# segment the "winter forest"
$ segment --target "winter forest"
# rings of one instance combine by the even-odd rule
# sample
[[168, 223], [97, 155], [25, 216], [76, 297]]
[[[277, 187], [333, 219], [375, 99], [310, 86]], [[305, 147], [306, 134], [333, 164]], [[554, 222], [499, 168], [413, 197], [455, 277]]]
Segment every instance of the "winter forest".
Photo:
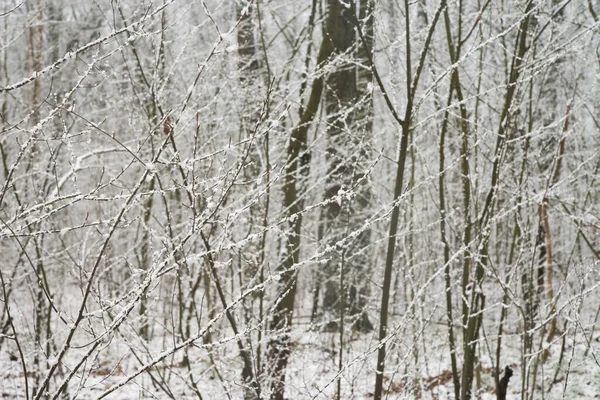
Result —
[[0, 399], [197, 399], [201, 400], [368, 399], [590, 399], [600, 397], [600, 0], [0, 0]]

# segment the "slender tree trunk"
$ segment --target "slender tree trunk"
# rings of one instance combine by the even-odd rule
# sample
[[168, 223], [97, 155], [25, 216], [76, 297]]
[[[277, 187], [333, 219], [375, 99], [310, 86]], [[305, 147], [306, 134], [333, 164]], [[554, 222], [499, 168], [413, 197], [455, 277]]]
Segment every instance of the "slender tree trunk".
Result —
[[[40, 375], [42, 370], [41, 361], [45, 358], [42, 351], [44, 339], [50, 340], [50, 335], [45, 338], [44, 331], [44, 322], [45, 318], [50, 318], [50, 315], [46, 316], [46, 312], [45, 308], [46, 302], [43, 290], [42, 281], [38, 281], [36, 285], [35, 296], [34, 357], [33, 361], [35, 377], [33, 391], [33, 395], [38, 395]], [[35, 26], [28, 29], [30, 67], [33, 72], [41, 71], [43, 67], [44, 31], [44, 11], [42, 1], [38, 0], [35, 6]], [[39, 80], [35, 80], [32, 85], [31, 98], [31, 106], [33, 111], [30, 122], [34, 125], [40, 122], [41, 94], [41, 84]], [[45, 275], [44, 264], [42, 257], [43, 236], [33, 238], [36, 255], [35, 261], [36, 267], [36, 277], [39, 278]], [[35, 167], [36, 165], [35, 156], [37, 149], [35, 141], [32, 146], [31, 153], [27, 167], [27, 171], [32, 173], [32, 177], [36, 175]], [[39, 183], [34, 181], [31, 187], [40, 190]]]
[[[149, 271], [151, 259], [150, 253], [151, 249], [150, 222], [152, 215], [153, 195], [155, 184], [155, 178], [153, 177], [148, 186], [148, 197], [143, 202], [142, 219], [141, 226], [142, 234], [141, 245], [139, 251], [139, 269], [145, 271]], [[150, 340], [150, 326], [147, 313], [147, 297], [143, 295], [140, 301], [140, 315], [141, 319], [140, 336], [146, 341]]]
[[[386, 344], [388, 339], [388, 317], [389, 301], [393, 269], [400, 208], [399, 200], [403, 190], [405, 166], [408, 152], [408, 144], [411, 127], [411, 120], [413, 116], [413, 107], [419, 80], [431, 42], [435, 28], [442, 12], [446, 6], [446, 0], [441, 0], [428, 31], [413, 79], [412, 72], [409, 1], [405, 0], [405, 14], [406, 44], [407, 48], [406, 55], [406, 84], [407, 100], [404, 118], [400, 119], [388, 96], [372, 59], [369, 60], [376, 80], [381, 90], [384, 94], [384, 98], [389, 109], [401, 128], [400, 145], [398, 151], [396, 178], [394, 188], [393, 208], [391, 215], [386, 255], [380, 314], [379, 339], [378, 355], [376, 367], [376, 377], [374, 395], [374, 400], [381, 400], [383, 393], [383, 385], [386, 354]], [[364, 38], [360, 39], [364, 42]]]
[[[317, 60], [317, 76], [313, 81], [308, 102], [298, 124], [292, 131], [287, 151], [287, 163], [285, 169], [285, 177], [283, 195], [283, 207], [288, 216], [287, 230], [281, 245], [284, 249], [283, 258], [277, 272], [281, 277], [269, 327], [271, 332], [275, 337], [269, 341], [267, 354], [271, 378], [271, 400], [283, 400], [285, 389], [285, 374], [290, 353], [290, 338], [298, 272], [294, 267], [299, 261], [303, 201], [299, 199], [299, 192], [302, 188], [303, 178], [308, 171], [310, 156], [306, 148], [308, 128], [315, 117], [320, 103], [324, 85], [322, 73], [323, 65], [333, 52], [333, 46], [328, 36], [324, 35], [320, 48]], [[334, 16], [329, 12], [326, 24], [326, 31], [329, 31]]]
[[516, 52], [511, 67], [509, 77], [509, 83], [500, 117], [490, 181], [490, 188], [486, 196], [483, 209], [478, 221], [478, 231], [482, 232], [477, 248], [477, 255], [478, 259], [472, 284], [473, 288], [469, 295], [469, 302], [468, 315], [466, 321], [463, 342], [464, 359], [461, 383], [461, 400], [470, 400], [472, 393], [472, 387], [476, 357], [477, 342], [482, 321], [482, 311], [485, 305], [485, 298], [481, 290], [484, 277], [484, 268], [488, 262], [489, 229], [488, 225], [494, 212], [500, 175], [500, 167], [504, 159], [504, 150], [506, 146], [507, 134], [511, 108], [515, 95], [525, 55], [528, 49], [527, 38], [529, 23], [533, 4], [531, 0], [527, 6], [519, 28], [516, 45]]
[[245, 335], [239, 329], [233, 314], [228, 306], [223, 288], [220, 282], [220, 279], [216, 269], [209, 242], [202, 232], [200, 232], [201, 238], [205, 245], [207, 262], [211, 272], [220, 301], [225, 312], [226, 316], [235, 335], [239, 351], [243, 362], [242, 375], [244, 378], [244, 385], [250, 390], [254, 392], [254, 396], [250, 396], [245, 388], [245, 396], [255, 399], [261, 399], [261, 388], [254, 371], [255, 371], [251, 357], [251, 353], [247, 342], [244, 338]]
[[[356, 29], [362, 29], [365, 43], [361, 42], [359, 37], [355, 36], [358, 48], [357, 54], [360, 66], [357, 67], [357, 105], [355, 121], [356, 131], [359, 135], [355, 140], [355, 145], [350, 148], [360, 148], [357, 158], [352, 178], [352, 183], [356, 188], [357, 198], [353, 215], [354, 221], [350, 221], [349, 231], [357, 230], [367, 218], [372, 205], [370, 188], [366, 175], [372, 158], [368, 150], [373, 132], [374, 111], [373, 106], [373, 74], [370, 68], [361, 67], [369, 64], [369, 60], [373, 58], [373, 50], [375, 45], [374, 22], [375, 4], [374, 0], [359, 0], [359, 20], [363, 25]], [[353, 280], [352, 284], [356, 289], [356, 296], [349, 297], [349, 314], [356, 319], [354, 327], [360, 331], [367, 332], [372, 330], [373, 326], [365, 309], [370, 290], [365, 274], [374, 267], [370, 265], [371, 255], [371, 229], [366, 229], [359, 234], [356, 243], [355, 257], [349, 268]]]
[[[237, 29], [239, 81], [241, 93], [240, 140], [249, 138], [253, 140], [249, 154], [249, 165], [244, 170], [244, 180], [250, 188], [255, 189], [257, 180], [261, 172], [259, 152], [261, 148], [261, 138], [256, 135], [256, 130], [260, 116], [260, 102], [256, 100], [256, 93], [260, 88], [258, 50], [255, 37], [255, 23], [257, 15], [251, 0], [247, 4], [241, 3], [237, 5], [237, 17], [240, 22]], [[239, 252], [241, 258], [240, 273], [240, 280], [254, 282], [264, 266], [260, 265], [260, 240], [249, 240], [243, 251]], [[264, 214], [261, 203], [252, 199], [248, 199], [252, 203], [247, 214], [248, 221], [246, 225], [252, 227], [259, 227]], [[247, 383], [259, 378], [254, 376], [258, 366], [254, 370], [247, 367], [242, 368], [242, 380]], [[251, 400], [257, 399], [257, 392], [253, 385], [244, 385], [244, 399]], [[247, 190], [251, 196], [255, 196], [256, 190]], [[256, 229], [247, 230], [248, 235], [256, 233]], [[240, 286], [244, 288], [244, 282], [240, 281]], [[250, 309], [255, 309], [251, 304]], [[247, 314], [246, 319], [251, 319]], [[262, 297], [262, 291], [258, 295]], [[250, 335], [247, 340], [251, 340]], [[249, 348], [253, 347], [249, 344]]]
[[445, 289], [446, 313], [449, 343], [452, 373], [455, 397], [457, 400], [460, 396], [460, 382], [458, 372], [456, 357], [456, 342], [454, 332], [454, 323], [452, 293], [450, 250], [450, 246], [448, 242], [446, 230], [446, 216], [447, 212], [446, 208], [445, 191], [445, 142], [448, 129], [448, 121], [450, 108], [453, 96], [453, 85], [451, 85], [448, 96], [444, 113], [440, 135], [439, 160], [439, 181], [440, 221], [440, 232], [443, 245], [444, 274], [445, 278]]

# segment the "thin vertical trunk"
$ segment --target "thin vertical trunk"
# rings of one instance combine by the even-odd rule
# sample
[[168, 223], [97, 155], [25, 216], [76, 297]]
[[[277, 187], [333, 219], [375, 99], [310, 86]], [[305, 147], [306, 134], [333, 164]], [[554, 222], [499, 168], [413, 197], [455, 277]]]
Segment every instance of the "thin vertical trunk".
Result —
[[[507, 305], [509, 301], [509, 293], [505, 288], [502, 300], [502, 304], [498, 329], [495, 366], [494, 375], [497, 397], [499, 399], [500, 372], [502, 343], [504, 328], [504, 324], [507, 314]], [[514, 215], [514, 225], [509, 252], [507, 263], [508, 267], [512, 265], [515, 259], [518, 246], [522, 236], [521, 229], [519, 225], [519, 217], [521, 213], [521, 208], [522, 194], [520, 191], [516, 198], [517, 209]], [[527, 164], [527, 158], [529, 150], [530, 136], [526, 134], [522, 161], [519, 176], [517, 182], [517, 186], [521, 188], [524, 181]], [[533, 124], [532, 113], [533, 89], [533, 82], [530, 82], [529, 88], [528, 111], [528, 125], [527, 132], [531, 132]], [[505, 286], [508, 287], [510, 276], [508, 273], [505, 279]], [[530, 353], [531, 349], [525, 346], [523, 353]], [[525, 297], [525, 304], [524, 308], [527, 310], [529, 302]], [[526, 321], [524, 331], [529, 331], [530, 328]], [[526, 284], [527, 278], [521, 280]], [[529, 315], [526, 311], [525, 315]]]
[[[362, 25], [357, 28], [363, 30], [364, 44], [355, 36], [358, 48], [357, 55], [360, 66], [357, 69], [357, 98], [359, 106], [356, 110], [355, 123], [359, 137], [360, 150], [358, 155], [357, 166], [353, 172], [353, 184], [357, 184], [357, 201], [354, 218], [351, 222], [350, 230], [358, 229], [367, 218], [372, 205], [370, 189], [366, 177], [368, 166], [372, 158], [367, 150], [370, 146], [373, 129], [374, 110], [373, 105], [373, 73], [371, 69], [362, 66], [369, 65], [369, 60], [373, 58], [375, 42], [374, 22], [375, 0], [359, 0], [359, 18]], [[357, 252], [361, 257], [354, 258], [350, 268], [353, 278], [353, 284], [356, 288], [356, 297], [350, 297], [350, 314], [356, 318], [355, 328], [364, 332], [371, 331], [373, 326], [369, 319], [365, 308], [370, 291], [365, 274], [373, 268], [369, 263], [372, 258], [369, 250], [371, 245], [371, 229], [366, 229], [360, 233], [357, 239]]]
[[[403, 191], [404, 173], [407, 155], [408, 141], [411, 128], [411, 120], [413, 116], [413, 106], [420, 76], [423, 69], [434, 31], [441, 14], [446, 5], [446, 0], [441, 0], [432, 22], [428, 29], [427, 37], [423, 46], [413, 81], [410, 39], [410, 22], [409, 1], [405, 0], [406, 60], [406, 81], [407, 103], [404, 118], [400, 119], [389, 98], [371, 57], [369, 61], [376, 80], [383, 94], [387, 105], [394, 118], [399, 124], [401, 128], [400, 144], [398, 151], [396, 178], [394, 188], [393, 208], [391, 215], [386, 255], [380, 314], [379, 339], [378, 355], [376, 367], [376, 377], [374, 395], [374, 400], [381, 400], [383, 393], [383, 385], [386, 354], [386, 345], [388, 338], [388, 310], [394, 260], [400, 208], [399, 199]], [[363, 44], [365, 39], [361, 37]]]
[[[256, 18], [255, 9], [251, 1], [246, 4], [240, 3], [237, 7], [237, 17], [239, 21], [237, 31], [239, 80], [241, 92], [241, 97], [240, 140], [250, 138], [254, 141], [260, 140], [256, 135], [255, 130], [260, 117], [259, 103], [255, 94], [258, 90], [259, 78], [259, 71], [258, 50], [255, 37], [255, 22]], [[259, 265], [260, 240], [251, 240], [241, 253], [240, 278], [240, 287], [244, 287], [244, 281], [249, 280], [253, 282], [264, 266]], [[252, 148], [249, 153], [249, 166], [244, 169], [244, 180], [251, 183], [253, 189], [260, 172], [260, 143], [251, 143]], [[252, 202], [248, 214], [248, 227], [260, 226], [258, 222], [264, 215], [261, 202]], [[252, 368], [244, 367], [242, 371], [242, 381], [247, 382], [255, 381], [255, 372]], [[253, 384], [244, 386], [244, 399], [252, 400], [256, 398], [257, 392]], [[248, 190], [251, 196], [255, 195], [256, 190]], [[250, 235], [254, 233], [254, 229], [250, 229], [246, 234]], [[262, 297], [262, 291], [258, 296]]]
[[[556, 311], [556, 302], [554, 298], [553, 281], [553, 267], [554, 263], [553, 259], [552, 242], [552, 238], [548, 213], [548, 192], [557, 184], [560, 177], [563, 156], [564, 156], [566, 137], [569, 127], [569, 116], [572, 106], [568, 104], [562, 131], [562, 136], [559, 141], [553, 168], [552, 173], [548, 182], [545, 195], [539, 207], [540, 219], [544, 232], [546, 256], [546, 271], [547, 283], [546, 296], [550, 305], [550, 312], [552, 316], [546, 342], [551, 343], [556, 332], [556, 325], [557, 319], [555, 315]], [[548, 349], [545, 349], [542, 358], [542, 362], [545, 362], [549, 354]]]
[[445, 195], [445, 142], [448, 129], [448, 122], [450, 107], [453, 96], [453, 85], [451, 85], [448, 96], [444, 113], [440, 135], [439, 156], [439, 181], [440, 221], [440, 232], [443, 245], [444, 274], [445, 278], [445, 289], [446, 313], [449, 343], [453, 381], [455, 397], [457, 400], [460, 396], [460, 385], [456, 357], [456, 343], [454, 333], [454, 323], [452, 293], [451, 271], [450, 258], [450, 248], [446, 234], [446, 217], [447, 213]]
[[[535, 257], [532, 257], [532, 261], [529, 267], [524, 268], [521, 274], [521, 285], [523, 296], [524, 305], [523, 310], [523, 336], [522, 340], [523, 346], [521, 361], [524, 366], [521, 382], [521, 391], [524, 396], [528, 389], [530, 364], [527, 359], [532, 352], [533, 347], [533, 330], [537, 304], [536, 303], [534, 289], [534, 267]], [[525, 155], [522, 163], [519, 187], [523, 184], [523, 180], [526, 169], [527, 152], [529, 151], [530, 139], [534, 124], [534, 99], [533, 88], [534, 78], [529, 82], [528, 105], [528, 119], [527, 134], [525, 144]], [[500, 365], [500, 354], [499, 356], [501, 338], [499, 338], [498, 347], [497, 351], [498, 355], [496, 370], [496, 385], [498, 388], [499, 383]], [[520, 229], [515, 216], [515, 230], [520, 234]], [[534, 58], [536, 54], [536, 45], [534, 42], [532, 52]], [[534, 252], [538, 249], [540, 243], [538, 238], [535, 245]], [[503, 321], [501, 318], [499, 332], [501, 332]], [[521, 204], [520, 196], [517, 204]]]
[[[269, 328], [277, 336], [269, 342], [267, 354], [271, 377], [271, 400], [283, 400], [285, 389], [285, 374], [290, 353], [290, 335], [296, 292], [297, 276], [298, 272], [294, 267], [299, 261], [303, 201], [299, 197], [298, 193], [302, 188], [303, 175], [307, 174], [311, 155], [306, 151], [307, 135], [310, 125], [315, 117], [320, 103], [324, 85], [322, 71], [323, 65], [332, 53], [333, 49], [331, 42], [325, 34], [321, 44], [317, 60], [317, 76], [313, 81], [308, 102], [299, 122], [292, 131], [287, 151], [287, 160], [283, 192], [283, 206], [288, 216], [287, 221], [287, 231], [281, 245], [285, 250], [278, 272], [281, 278]], [[332, 17], [330, 12], [327, 18], [326, 29], [330, 26]]]
[[[463, 338], [463, 351], [467, 354], [467, 347], [472, 345], [467, 340], [465, 332], [470, 310], [469, 309], [467, 289], [471, 279], [471, 245], [472, 232], [471, 209], [471, 179], [469, 157], [469, 137], [470, 131], [468, 123], [468, 115], [462, 91], [462, 86], [458, 68], [454, 68], [451, 75], [450, 90], [448, 101], [448, 107], [452, 102], [453, 92], [458, 102], [460, 121], [461, 140], [460, 153], [460, 168], [462, 185], [464, 229], [462, 238], [463, 252], [463, 263], [461, 289], [462, 308]], [[444, 12], [444, 16], [446, 35], [451, 64], [456, 64], [461, 54], [462, 30], [462, 1], [458, 1], [458, 17], [457, 38], [453, 39], [448, 8]], [[455, 356], [451, 358], [452, 364], [455, 395], [459, 398], [460, 386], [465, 387], [465, 379], [472, 379], [472, 372], [470, 368], [463, 367], [462, 383], [459, 383]], [[452, 328], [449, 328], [449, 336], [452, 342], [454, 341]], [[444, 125], [447, 126], [448, 110], [445, 111]], [[447, 298], [447, 305], [451, 306], [451, 298]], [[446, 285], [449, 291], [449, 284], [447, 280]], [[449, 314], [448, 321], [453, 319]], [[455, 346], [451, 342], [451, 347]], [[465, 358], [465, 362], [470, 361]]]
[[[239, 82], [240, 84], [242, 106], [241, 104], [240, 128], [241, 140], [252, 137], [257, 123], [259, 119], [261, 102], [256, 100], [256, 93], [258, 89], [260, 66], [258, 58], [258, 50], [255, 38], [255, 19], [256, 21], [255, 9], [250, 1], [245, 7], [240, 3], [237, 8], [237, 15], [239, 22], [237, 30]], [[244, 169], [245, 178], [253, 183], [256, 179], [260, 171], [260, 160], [258, 154], [259, 146], [253, 142], [253, 147], [250, 153], [249, 167]], [[252, 221], [259, 218], [260, 212], [259, 207], [254, 206], [250, 208], [250, 217]], [[255, 272], [255, 267], [251, 269]]]
[[478, 221], [478, 230], [482, 232], [477, 249], [478, 260], [473, 279], [473, 288], [469, 296], [468, 316], [464, 333], [464, 360], [461, 384], [461, 400], [467, 400], [471, 398], [474, 369], [479, 331], [482, 321], [482, 311], [485, 305], [485, 298], [479, 289], [482, 285], [484, 276], [484, 269], [488, 261], [489, 230], [488, 225], [493, 215], [500, 178], [500, 169], [506, 145], [510, 114], [518, 84], [525, 55], [528, 49], [527, 38], [529, 24], [533, 2], [529, 1], [519, 28], [516, 45], [516, 52], [513, 59], [509, 76], [509, 82], [503, 107], [501, 112], [493, 161], [490, 183], [490, 188], [486, 196], [484, 206]]
[[[155, 184], [155, 177], [153, 177], [148, 186], [148, 197], [143, 202], [142, 218], [141, 227], [143, 232], [139, 252], [139, 268], [144, 271], [149, 271], [151, 259], [150, 255], [151, 245], [150, 228], [149, 226], [152, 215], [153, 195]], [[149, 323], [147, 313], [147, 296], [142, 296], [140, 300], [140, 308], [141, 326], [139, 331], [140, 335], [145, 341], [149, 341], [150, 339]]]
[[244, 378], [244, 386], [254, 393], [251, 397], [245, 389], [245, 398], [261, 399], [261, 387], [255, 374], [248, 343], [244, 340], [244, 336], [240, 331], [234, 316], [228, 306], [223, 288], [220, 282], [220, 278], [216, 269], [210, 245], [206, 237], [201, 230], [200, 235], [206, 249], [206, 258], [222, 306], [225, 311], [226, 316], [235, 335], [239, 351], [243, 362], [242, 375]]
[[[34, 372], [35, 376], [33, 390], [33, 395], [37, 395], [41, 370], [42, 370], [40, 353], [43, 346], [44, 335], [45, 303], [42, 282], [38, 282], [36, 289], [35, 306], [34, 349]], [[43, 21], [44, 17], [42, 1], [38, 0], [35, 6], [36, 19], [35, 20], [35, 26], [29, 28], [29, 50], [31, 70], [35, 72], [42, 71], [44, 38]], [[40, 120], [41, 86], [40, 80], [36, 79], [32, 84], [31, 99], [31, 106], [33, 110], [31, 121], [33, 125], [37, 124]], [[36, 237], [33, 239], [36, 255], [36, 276], [41, 277], [44, 273], [44, 264], [42, 258], [42, 247], [43, 237]], [[38, 172], [33, 169], [36, 164], [35, 160], [35, 156], [37, 152], [37, 147], [34, 141], [31, 150], [31, 155], [27, 167], [27, 172], [31, 172], [31, 177], [35, 176]], [[34, 181], [30, 187], [37, 188], [39, 183]], [[45, 340], [49, 340], [49, 336]]]
[[[547, 156], [542, 156], [540, 164], [542, 171], [548, 173], [548, 177], [543, 198], [538, 208], [540, 240], [544, 241], [540, 245], [540, 254], [538, 262], [538, 293], [539, 301], [547, 300], [550, 306], [551, 315], [555, 313], [555, 306], [553, 286], [553, 264], [552, 239], [548, 214], [548, 193], [558, 180], [561, 168], [565, 141], [564, 135], [568, 128], [569, 115], [571, 106], [567, 105], [565, 120], [561, 133], [561, 137], [558, 141], [555, 135], [550, 135], [542, 141], [541, 145], [548, 148], [556, 146], [557, 150], [552, 157], [552, 152], [547, 152]], [[558, 114], [559, 96], [558, 83], [560, 74], [560, 67], [563, 62], [563, 58], [559, 57], [548, 68], [548, 75], [540, 92], [541, 107], [538, 111], [539, 117], [545, 127], [552, 125], [555, 121]], [[564, 5], [560, 5], [558, 0], [551, 0], [552, 12], [551, 17], [553, 23], [550, 27], [550, 36], [554, 37], [557, 33], [557, 25], [564, 20]], [[556, 329], [556, 317], [552, 316], [548, 330], [547, 342], [552, 342]], [[545, 348], [541, 360], [544, 364], [549, 354], [549, 350]]]

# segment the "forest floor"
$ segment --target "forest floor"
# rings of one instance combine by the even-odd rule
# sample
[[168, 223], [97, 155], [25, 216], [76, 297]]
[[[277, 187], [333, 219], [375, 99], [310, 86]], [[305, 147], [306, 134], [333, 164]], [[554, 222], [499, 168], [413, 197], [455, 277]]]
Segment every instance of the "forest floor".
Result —
[[[292, 341], [292, 354], [286, 380], [286, 397], [290, 399], [335, 399], [339, 379], [342, 399], [372, 399], [376, 353], [375, 334], [355, 334], [346, 340], [342, 357], [343, 372], [339, 373], [339, 346], [337, 334], [309, 330], [297, 331]], [[107, 399], [198, 399], [195, 389], [189, 384], [190, 370], [203, 399], [242, 399], [240, 363], [234, 342], [230, 341], [212, 350], [212, 361], [205, 349], [189, 348], [190, 369], [182, 365], [183, 351], [168, 357], [149, 370], [152, 374], [143, 373], [104, 398]], [[427, 335], [417, 335], [420, 342], [416, 347], [412, 338], [404, 342], [399, 334], [395, 345], [388, 349], [384, 386], [387, 399], [452, 399], [453, 388], [445, 332], [443, 325], [429, 325]], [[545, 365], [540, 364], [534, 399], [600, 399], [600, 366], [597, 359], [598, 337], [593, 338], [593, 348], [586, 353], [585, 339], [581, 334], [577, 335], [577, 344], [573, 346], [573, 332], [569, 332], [564, 343], [560, 334], [550, 346], [544, 346], [550, 353]], [[136, 346], [114, 337], [103, 351], [89, 358], [69, 386], [67, 399], [98, 399], [104, 392], [125, 381], [151, 359], [173, 345], [161, 340], [152, 340], [152, 349], [144, 349], [141, 342]], [[5, 341], [0, 352], [0, 399], [25, 399], [25, 381], [21, 361], [12, 341]], [[521, 399], [522, 377], [520, 340], [518, 333], [508, 333], [504, 338], [502, 359], [514, 369], [514, 375], [509, 383], [508, 399]], [[488, 355], [495, 349], [495, 341], [483, 344], [475, 386], [478, 399], [487, 400], [496, 399], [492, 364]], [[80, 350], [74, 350], [66, 357], [64, 365], [75, 366]], [[67, 373], [64, 367], [52, 383], [50, 394], [54, 392]], [[36, 379], [34, 374], [27, 372], [30, 391]], [[24, 354], [31, 361], [32, 354]]]

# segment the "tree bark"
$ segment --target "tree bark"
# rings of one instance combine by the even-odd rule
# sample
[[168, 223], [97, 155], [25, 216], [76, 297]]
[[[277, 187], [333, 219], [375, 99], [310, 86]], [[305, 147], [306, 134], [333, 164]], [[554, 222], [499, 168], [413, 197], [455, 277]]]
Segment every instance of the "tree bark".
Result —
[[[285, 169], [285, 178], [283, 192], [283, 206], [287, 216], [287, 229], [281, 245], [284, 249], [283, 258], [277, 272], [281, 279], [277, 291], [276, 301], [269, 326], [272, 333], [278, 335], [269, 342], [267, 354], [271, 378], [271, 400], [283, 400], [285, 389], [285, 374], [290, 353], [290, 338], [298, 272], [295, 267], [299, 260], [303, 202], [297, 193], [301, 190], [303, 177], [307, 172], [310, 161], [310, 155], [306, 147], [308, 130], [317, 113], [323, 91], [324, 81], [322, 74], [323, 65], [332, 53], [333, 49], [331, 41], [325, 33], [321, 44], [317, 60], [317, 75], [313, 81], [308, 102], [299, 122], [292, 131], [287, 151], [287, 163]], [[329, 12], [326, 23], [326, 33], [329, 29], [333, 18]]]
[[[325, 289], [323, 307], [327, 330], [335, 330], [337, 325], [334, 319], [341, 302], [346, 304], [345, 314], [354, 321], [353, 328], [362, 331], [369, 331], [373, 328], [364, 309], [368, 288], [364, 274], [369, 270], [369, 257], [370, 229], [362, 231], [347, 247], [353, 249], [346, 259], [347, 288], [342, 291], [337, 278], [340, 266], [342, 249], [337, 248], [336, 244], [345, 237], [345, 233], [359, 230], [367, 216], [371, 197], [367, 179], [369, 155], [368, 149], [372, 127], [372, 98], [371, 94], [372, 74], [368, 68], [358, 67], [350, 61], [340, 61], [356, 56], [361, 65], [368, 65], [369, 56], [365, 53], [373, 50], [373, 3], [369, 0], [358, 1], [358, 11], [352, 2], [349, 8], [343, 7], [338, 0], [330, 1], [329, 11], [332, 16], [332, 30], [328, 32], [334, 47], [334, 54], [339, 57], [335, 70], [329, 74], [325, 91], [325, 104], [327, 116], [327, 174], [325, 200], [339, 199], [327, 202], [322, 219], [321, 231], [332, 249], [323, 276]], [[356, 34], [353, 20], [358, 13], [360, 25], [355, 28], [362, 29], [365, 43], [361, 45]], [[344, 209], [348, 215], [342, 215], [342, 201], [350, 201]], [[351, 197], [344, 197], [342, 193], [349, 193]]]

